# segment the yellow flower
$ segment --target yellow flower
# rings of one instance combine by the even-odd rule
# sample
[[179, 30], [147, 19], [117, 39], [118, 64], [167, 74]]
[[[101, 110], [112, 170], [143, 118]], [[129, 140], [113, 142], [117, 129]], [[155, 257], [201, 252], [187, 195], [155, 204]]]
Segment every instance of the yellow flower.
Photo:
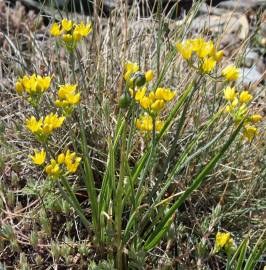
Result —
[[251, 115], [250, 120], [254, 123], [260, 122], [262, 120], [262, 116], [258, 114], [253, 114], [255, 115]]
[[65, 160], [65, 156], [64, 153], [62, 153], [58, 155], [57, 159], [57, 163], [59, 164], [63, 164]]
[[153, 103], [151, 105], [151, 109], [155, 111], [159, 111], [160, 110], [164, 107], [165, 103], [164, 100], [160, 99], [157, 100]]
[[68, 84], [64, 85], [61, 85], [58, 91], [58, 95], [59, 99], [58, 101], [57, 99], [55, 103], [57, 107], [62, 107], [70, 105], [75, 105], [79, 103], [80, 99], [80, 93], [75, 94], [76, 88], [77, 88], [77, 84], [73, 85]]
[[239, 75], [239, 69], [237, 68], [233, 65], [230, 65], [228, 66], [222, 70], [222, 76], [223, 76], [229, 81], [234, 81], [238, 79]]
[[213, 57], [217, 62], [220, 62], [222, 59], [224, 55], [224, 51], [222, 50], [221, 50], [217, 52], [216, 51], [214, 52]]
[[[147, 132], [152, 131], [153, 127], [153, 123], [152, 118], [150, 115], [146, 114], [142, 115], [136, 120], [136, 128], [142, 131], [143, 131]], [[155, 129], [158, 133], [160, 131], [164, 124], [164, 122], [159, 120], [158, 119], [155, 123]]]
[[32, 74], [31, 76], [27, 76], [25, 75], [22, 79], [18, 79], [17, 83], [16, 84], [16, 90], [20, 95], [24, 90], [30, 95], [32, 95], [38, 92], [39, 93], [41, 93], [47, 90], [50, 86], [51, 80], [51, 76], [43, 77], [39, 75], [37, 77], [36, 74]]
[[146, 81], [151, 81], [153, 79], [154, 75], [153, 71], [151, 70], [147, 70], [149, 71], [145, 72], [145, 77]]
[[33, 82], [35, 82], [35, 78], [34, 80], [35, 74], [34, 74], [30, 77], [25, 75], [21, 80], [22, 83], [24, 88], [28, 93], [29, 91], [29, 90], [32, 86]]
[[32, 74], [31, 76], [25, 76], [27, 75], [23, 76], [23, 77], [21, 81], [26, 92], [31, 95], [35, 93], [36, 93], [37, 89], [36, 91], [36, 74]]
[[91, 23], [89, 23], [85, 25], [84, 22], [80, 22], [82, 23], [75, 25], [74, 33], [78, 34], [82, 37], [84, 37], [88, 36], [88, 34], [92, 31], [92, 27]]
[[48, 175], [53, 176], [54, 176], [54, 177], [59, 175], [60, 173], [60, 168], [59, 163], [58, 165], [54, 159], [52, 159], [50, 163], [50, 164], [45, 167], [45, 171]]
[[176, 93], [167, 88], [157, 88], [155, 92], [155, 95], [156, 99], [162, 99], [167, 102], [172, 100], [174, 98], [175, 94]]
[[224, 90], [224, 98], [228, 101], [234, 101], [236, 97], [237, 94], [236, 93], [235, 88], [232, 88], [228, 86], [228, 88], [227, 86]]
[[71, 20], [67, 20], [65, 17], [61, 22], [63, 29], [67, 32], [71, 30], [72, 28], [72, 21]]
[[139, 70], [139, 66], [135, 63], [128, 61], [125, 65], [125, 67], [126, 71], [130, 71], [134, 73], [138, 71]]
[[79, 31], [75, 30], [73, 32], [73, 39], [74, 41], [78, 41], [81, 40], [82, 36]]
[[155, 126], [155, 130], [158, 132], [161, 130], [164, 125], [164, 122], [159, 120], [157, 122], [156, 120]]
[[16, 83], [15, 86], [16, 92], [20, 95], [21, 95], [24, 89], [23, 87], [23, 83], [22, 85], [20, 78]]
[[66, 100], [68, 104], [73, 105], [75, 105], [79, 103], [80, 101], [80, 93], [75, 94], [77, 95], [68, 95]]
[[51, 35], [56, 37], [61, 35], [63, 31], [64, 30], [60, 28], [62, 27], [57, 23], [53, 23], [50, 30]]
[[151, 102], [153, 102], [157, 99], [155, 94], [154, 91], [151, 91], [148, 96], [148, 98], [149, 98]]
[[124, 74], [124, 79], [127, 81], [130, 77], [132, 73], [130, 72], [132, 71], [126, 71], [125, 76]]
[[202, 38], [198, 38], [196, 39], [192, 39], [188, 40], [192, 47], [192, 49], [194, 52], [198, 52], [202, 47], [205, 43], [205, 40]]
[[192, 49], [192, 45], [187, 39], [185, 42], [179, 43], [181, 42], [176, 43], [176, 48], [177, 50], [182, 56], [185, 60], [189, 60], [191, 58], [193, 50], [192, 52], [193, 47]]
[[74, 39], [72, 34], [64, 34], [63, 37], [63, 41], [66, 43], [72, 43]]
[[35, 117], [33, 116], [31, 116], [31, 118], [26, 120], [26, 126], [32, 133], [36, 133], [42, 131], [42, 118], [37, 121]]
[[145, 109], [151, 108], [150, 107], [151, 105], [151, 101], [149, 97], [144, 96], [141, 100], [140, 98], [140, 105]]
[[200, 40], [197, 45], [194, 45], [195, 51], [199, 58], [203, 59], [204, 58], [209, 55], [211, 55], [214, 49], [214, 46], [212, 41], [205, 42], [204, 40], [200, 39]]
[[76, 172], [77, 169], [80, 163], [81, 159], [80, 157], [76, 157], [76, 153], [74, 152], [71, 153], [68, 149], [67, 152], [66, 151], [64, 162], [66, 166], [69, 173], [73, 173]]
[[152, 131], [153, 126], [152, 121], [152, 117], [150, 115], [146, 114], [142, 115], [136, 120], [136, 125], [137, 129], [141, 130], [142, 131]]
[[139, 70], [139, 66], [135, 63], [133, 63], [129, 61], [129, 63], [128, 61], [125, 65], [125, 72], [126, 70], [124, 77], [125, 80], [127, 81], [131, 76], [131, 75]]
[[42, 165], [45, 161], [46, 155], [46, 153], [43, 148], [39, 153], [35, 148], [34, 153], [35, 153], [34, 156], [30, 155], [29, 157], [31, 158], [34, 163], [34, 164], [38, 165]]
[[202, 67], [201, 67], [203, 72], [208, 74], [209, 73], [215, 68], [216, 62], [213, 58], [205, 58], [203, 62]]
[[46, 77], [42, 77], [38, 75], [36, 79], [35, 86], [37, 91], [45, 92], [50, 86], [51, 81], [51, 77], [49, 76]]
[[215, 240], [215, 249], [214, 247], [215, 252], [219, 252], [224, 246], [225, 248], [225, 246], [231, 238], [231, 236], [229, 232], [228, 233], [218, 232], [217, 232]]
[[136, 91], [135, 98], [136, 101], [139, 101], [144, 97], [147, 90], [147, 88], [146, 87], [142, 87], [140, 88]]
[[232, 112], [234, 110], [238, 103], [238, 99], [236, 97], [231, 103], [230, 105], [227, 105], [225, 111], [228, 112]]
[[241, 103], [248, 103], [251, 99], [252, 101], [253, 96], [251, 94], [250, 95], [248, 91], [243, 91], [240, 93], [239, 100]]
[[252, 141], [255, 136], [255, 134], [256, 136], [258, 132], [256, 127], [248, 125], [247, 124], [244, 128], [243, 134], [246, 139], [250, 142]]
[[47, 135], [48, 135], [55, 129], [61, 127], [65, 119], [65, 117], [64, 116], [58, 117], [57, 114], [51, 113], [45, 117], [43, 124], [43, 132]]
[[58, 91], [58, 96], [60, 99], [64, 99], [69, 95], [73, 95], [75, 93], [77, 86], [77, 84], [73, 85], [69, 84], [64, 84], [66, 85], [61, 85]]

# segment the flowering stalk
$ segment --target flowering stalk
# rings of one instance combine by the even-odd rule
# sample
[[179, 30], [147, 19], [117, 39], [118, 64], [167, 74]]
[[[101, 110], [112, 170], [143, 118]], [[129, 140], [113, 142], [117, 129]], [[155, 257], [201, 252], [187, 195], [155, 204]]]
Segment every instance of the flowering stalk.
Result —
[[168, 230], [172, 222], [173, 216], [175, 212], [183, 203], [190, 195], [191, 193], [201, 185], [205, 178], [208, 173], [213, 169], [215, 165], [220, 159], [233, 142], [243, 126], [244, 122], [242, 121], [234, 131], [228, 140], [221, 149], [209, 162], [200, 172], [196, 177], [192, 183], [171, 207], [166, 213], [157, 226], [156, 224], [155, 230], [150, 234], [148, 238], [145, 242], [144, 247], [145, 250], [149, 250], [153, 248], [158, 243]]

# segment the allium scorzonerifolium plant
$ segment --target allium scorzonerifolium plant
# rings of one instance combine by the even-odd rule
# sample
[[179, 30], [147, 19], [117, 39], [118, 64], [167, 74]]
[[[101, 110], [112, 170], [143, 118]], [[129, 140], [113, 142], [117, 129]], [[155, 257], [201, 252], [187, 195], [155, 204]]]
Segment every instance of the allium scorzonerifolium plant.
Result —
[[[29, 153], [29, 158], [38, 168], [42, 168], [48, 179], [61, 181], [51, 181], [50, 183], [63, 183], [62, 196], [68, 195], [66, 199], [78, 214], [86, 228], [94, 233], [93, 240], [97, 245], [102, 246], [112, 243], [112, 252], [116, 254], [118, 269], [123, 269], [121, 262], [124, 250], [129, 249], [132, 241], [132, 246], [148, 251], [157, 246], [168, 231], [173, 221], [178, 208], [202, 182], [240, 132], [248, 142], [252, 142], [258, 133], [258, 129], [255, 124], [262, 120], [262, 116], [258, 114], [252, 114], [250, 107], [253, 97], [245, 88], [238, 92], [236, 82], [239, 77], [239, 70], [233, 63], [223, 68], [223, 60], [224, 52], [217, 47], [212, 41], [206, 41], [202, 38], [195, 38], [176, 43], [175, 49], [182, 57], [188, 69], [192, 69], [196, 72], [195, 80], [185, 88], [184, 93], [180, 94], [177, 90], [161, 81], [155, 83], [155, 77], [159, 78], [160, 73], [155, 76], [153, 70], [142, 71], [139, 64], [128, 61], [123, 68], [121, 78], [125, 87], [118, 103], [120, 109], [119, 116], [125, 121], [117, 121], [117, 128], [113, 143], [111, 136], [107, 139], [110, 146], [104, 175], [101, 180], [101, 188], [96, 187], [93, 176], [93, 170], [89, 163], [90, 155], [88, 150], [81, 106], [82, 96], [82, 90], [77, 81], [73, 70], [72, 80], [62, 84], [61, 77], [57, 74], [42, 76], [34, 74], [18, 78], [15, 86], [16, 92], [32, 106], [33, 112], [25, 121], [25, 129], [32, 134], [40, 147]], [[158, 147], [160, 138], [167, 133], [178, 113], [182, 113], [181, 107], [192, 98], [194, 93], [199, 88], [198, 82], [203, 78], [207, 78], [213, 81], [221, 81], [225, 87], [221, 91], [225, 102], [219, 113], [229, 120], [230, 125], [234, 131], [220, 151], [203, 169], [203, 173], [198, 175], [189, 187], [175, 200], [175, 195], [163, 199], [167, 190], [176, 177], [176, 173], [183, 166], [182, 162], [191, 154], [190, 150], [201, 140], [200, 135], [191, 145], [187, 153], [180, 154], [183, 159], [178, 165], [177, 170], [164, 175], [157, 189], [150, 195], [149, 191], [157, 185], [149, 182], [148, 175], [156, 172], [154, 163], [159, 155]], [[80, 43], [85, 41], [92, 29], [91, 23], [76, 23], [66, 18], [58, 23], [51, 24], [50, 34], [59, 46], [68, 52], [70, 61], [75, 61], [75, 54]], [[85, 182], [91, 209], [91, 216], [87, 217], [69, 183], [72, 179], [71, 175], [79, 172]], [[217, 232], [213, 252], [225, 251], [229, 257], [235, 252], [237, 246], [230, 233]], [[131, 168], [130, 157], [130, 144], [134, 139], [129, 139], [130, 135], [138, 137], [145, 136], [153, 143], [147, 143], [145, 152], [139, 156], [139, 160]], [[53, 149], [52, 144], [58, 143], [56, 134], [65, 126], [69, 126], [75, 115], [79, 122], [77, 137], [69, 139], [65, 145], [57, 145], [58, 150]], [[40, 109], [45, 96], [50, 100], [49, 107], [44, 110]], [[147, 233], [142, 231], [141, 225], [149, 227]], [[147, 212], [142, 212], [143, 205], [149, 205]], [[158, 210], [165, 215], [157, 216]], [[115, 158], [120, 150], [120, 158]], [[152, 198], [149, 202], [145, 197]], [[181, 127], [185, 123], [179, 122]], [[127, 214], [123, 213], [126, 208]]]

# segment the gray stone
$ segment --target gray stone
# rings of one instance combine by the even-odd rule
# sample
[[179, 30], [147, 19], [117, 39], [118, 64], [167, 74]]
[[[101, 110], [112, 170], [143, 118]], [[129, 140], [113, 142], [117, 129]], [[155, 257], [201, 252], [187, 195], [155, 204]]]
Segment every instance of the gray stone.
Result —
[[224, 1], [218, 4], [217, 6], [219, 7], [237, 11], [244, 11], [244, 12], [250, 9], [255, 9], [261, 6], [262, 7], [266, 6], [266, 1], [264, 0], [231, 0], [229, 1]]
[[253, 84], [254, 83], [261, 79], [262, 75], [262, 74], [257, 71], [256, 66], [254, 66], [250, 68], [240, 68], [240, 76], [238, 80], [240, 82], [244, 84], [245, 85]]
[[247, 49], [247, 52], [243, 60], [243, 63], [242, 63], [245, 67], [249, 67], [249, 68], [257, 62], [259, 58], [259, 54], [255, 51], [252, 49]]

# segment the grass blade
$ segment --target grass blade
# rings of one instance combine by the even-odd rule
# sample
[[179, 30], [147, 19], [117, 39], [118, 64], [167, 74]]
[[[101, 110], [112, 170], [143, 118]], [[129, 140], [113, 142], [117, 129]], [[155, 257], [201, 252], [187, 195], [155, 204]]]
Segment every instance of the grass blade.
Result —
[[183, 203], [190, 195], [191, 193], [201, 185], [206, 176], [214, 167], [232, 143], [238, 134], [242, 127], [243, 123], [242, 121], [237, 128], [233, 133], [228, 140], [221, 149], [201, 171], [197, 176], [193, 182], [180, 197], [172, 206], [165, 215], [161, 222], [157, 225], [154, 231], [148, 238], [145, 243], [144, 248], [145, 250], [149, 250], [155, 247], [155, 246], [166, 233], [172, 221], [173, 216], [175, 212]]

